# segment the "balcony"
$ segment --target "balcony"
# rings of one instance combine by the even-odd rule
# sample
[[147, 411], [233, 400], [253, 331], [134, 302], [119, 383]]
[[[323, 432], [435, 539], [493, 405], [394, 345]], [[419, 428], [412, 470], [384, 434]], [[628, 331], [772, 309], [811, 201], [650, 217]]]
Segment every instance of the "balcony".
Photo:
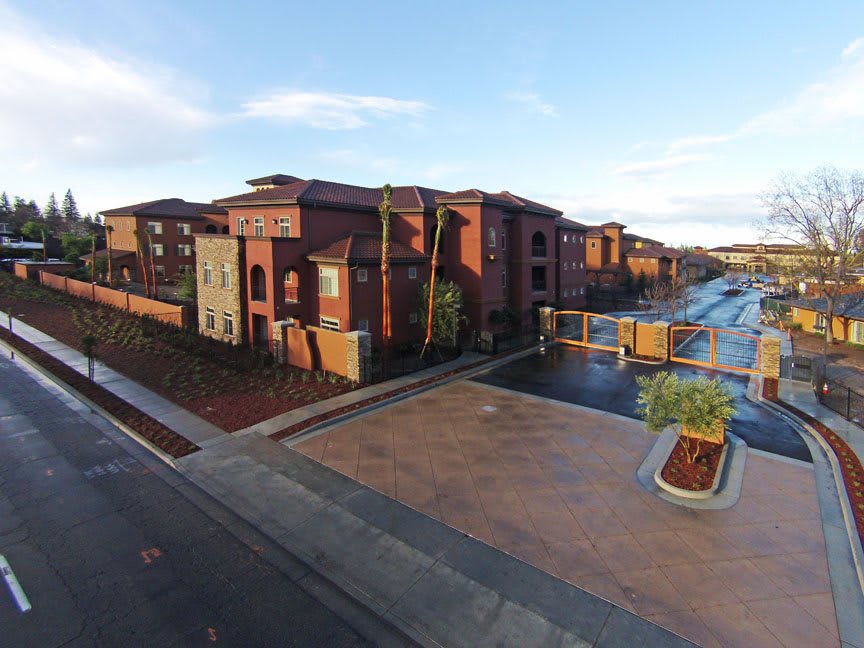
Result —
[[297, 286], [289, 286], [285, 285], [284, 288], [284, 299], [285, 303], [299, 303], [299, 290]]
[[546, 287], [546, 283], [545, 279], [541, 281], [539, 280], [532, 280], [532, 292], [546, 292], [547, 288]]
[[540, 246], [536, 246], [532, 245], [531, 252], [531, 256], [534, 258], [546, 258], [546, 245]]

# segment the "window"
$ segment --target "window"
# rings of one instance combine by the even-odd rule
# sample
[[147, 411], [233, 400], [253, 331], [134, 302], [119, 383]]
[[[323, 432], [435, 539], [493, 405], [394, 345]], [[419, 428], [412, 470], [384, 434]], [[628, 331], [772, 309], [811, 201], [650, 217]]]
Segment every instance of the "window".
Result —
[[569, 269], [569, 265], [567, 261], [565, 261], [563, 265], [563, 270], [566, 271]]
[[644, 264], [645, 260], [645, 258], [644, 257], [640, 257], [640, 263]]
[[543, 266], [532, 267], [532, 291], [537, 292], [546, 292], [546, 268]]
[[177, 256], [192, 256], [192, 246], [187, 244], [176, 245], [176, 252]]
[[213, 280], [212, 265], [210, 262], [204, 261], [203, 266], [204, 284], [209, 286], [213, 286]]
[[584, 269], [584, 262], [581, 262], [580, 260], [580, 269]]
[[221, 265], [221, 283], [223, 288], [230, 289], [231, 287], [231, 270], [229, 264], [223, 263]]
[[246, 220], [243, 218], [237, 218], [237, 231], [238, 235], [243, 236], [245, 235], [245, 230]]
[[180, 274], [190, 274], [194, 272], [193, 267], [194, 266], [188, 265], [179, 265], [178, 270]]
[[417, 277], [417, 268], [414, 266], [410, 266], [408, 269], [408, 278], [411, 279], [416, 279]]
[[161, 256], [164, 256], [164, 246], [161, 244], [153, 244], [152, 248], [153, 252], [153, 256], [157, 257]]
[[368, 270], [365, 268], [359, 268], [357, 274], [357, 280], [359, 283], [363, 283], [367, 282], [368, 278]]
[[584, 236], [580, 236], [579, 242], [582, 243], [584, 243]]
[[215, 309], [211, 307], [206, 307], [206, 315], [205, 328], [208, 330], [215, 330]]
[[362, 319], [358, 321], [358, 330], [361, 331], [368, 331], [369, 326], [369, 322], [368, 319]]
[[266, 302], [266, 275], [263, 269], [260, 265], [254, 265], [251, 270], [250, 276], [251, 300], [259, 302]]
[[320, 316], [320, 327], [327, 330], [338, 331], [340, 330], [339, 325], [339, 319], [330, 317]]
[[279, 236], [285, 238], [291, 237], [290, 217], [279, 217]]
[[223, 331], [224, 335], [234, 337], [234, 326], [233, 313], [227, 311], [223, 311]]
[[585, 288], [583, 287], [581, 288], [580, 289], [580, 294], [583, 295], [585, 294]]
[[409, 324], [413, 325], [418, 323], [418, 316], [417, 312], [412, 312], [410, 313], [409, 314]]
[[820, 331], [824, 331], [826, 324], [826, 317], [820, 313], [816, 313], [814, 321], [814, 330]]
[[532, 236], [531, 242], [532, 250], [532, 257], [546, 257], [546, 236], [541, 232], [535, 232]]
[[257, 237], [264, 237], [264, 217], [255, 217], [253, 220], [253, 235]]
[[855, 343], [860, 344], [864, 343], [864, 322], [856, 320], [852, 322], [851, 331], [851, 341]]
[[[338, 268], [323, 268], [319, 268], [319, 294], [327, 296], [338, 297]], [[337, 331], [338, 329], [338, 321], [337, 323]]]
[[563, 236], [563, 242], [566, 243], [568, 242], [568, 235], [565, 233]]
[[656, 259], [652, 259], [651, 262], [652, 264], [656, 264], [657, 263], [657, 259], [655, 258]]
[[568, 289], [564, 288], [566, 289], [563, 289], [563, 293], [562, 294], [563, 298], [567, 298], [568, 296]]
[[506, 269], [502, 269], [501, 276], [501, 284], [502, 288], [506, 288], [507, 286], [507, 271]]
[[596, 241], [591, 241], [590, 246], [591, 249], [596, 249]]
[[165, 266], [157, 265], [155, 267], [157, 277], [161, 277], [165, 278], [166, 274]]
[[191, 235], [191, 225], [187, 224], [179, 223], [177, 225], [177, 231], [178, 235]]
[[489, 227], [487, 235], [487, 243], [488, 247], [492, 248], [496, 247], [496, 231], [494, 227]]
[[506, 231], [502, 229], [501, 234], [501, 248], [502, 250], [506, 250]]
[[162, 235], [162, 223], [156, 222], [147, 222], [147, 232], [153, 235]]

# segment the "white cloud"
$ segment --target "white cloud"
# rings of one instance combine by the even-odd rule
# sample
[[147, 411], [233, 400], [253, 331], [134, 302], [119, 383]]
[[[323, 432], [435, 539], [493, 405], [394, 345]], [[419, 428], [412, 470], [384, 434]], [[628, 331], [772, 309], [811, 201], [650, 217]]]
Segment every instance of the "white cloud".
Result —
[[428, 105], [420, 101], [394, 99], [389, 97], [352, 95], [322, 92], [284, 91], [243, 104], [243, 116], [254, 118], [268, 118], [323, 129], [334, 130], [355, 129], [367, 125], [370, 119], [382, 119], [397, 116], [420, 116], [429, 109]]
[[864, 38], [858, 38], [850, 43], [841, 53], [841, 57], [847, 57], [852, 55], [860, 51], [864, 48]]
[[713, 156], [701, 154], [690, 154], [684, 155], [670, 156], [655, 160], [629, 163], [620, 165], [613, 169], [613, 173], [617, 175], [628, 176], [640, 176], [658, 174], [666, 171], [691, 165], [697, 162], [704, 161], [712, 158]]
[[[25, 24], [5, 11], [3, 24], [0, 30], [0, 140], [4, 144], [0, 159], [87, 165], [134, 165], [194, 158], [199, 152], [197, 137], [202, 130], [214, 122], [214, 117], [200, 106], [197, 99], [204, 93], [189, 80], [177, 78], [172, 71], [139, 62], [122, 61], [76, 43], [54, 39], [40, 33], [34, 25]], [[186, 88], [191, 95], [184, 97], [176, 92], [175, 88]]]
[[509, 100], [521, 104], [531, 111], [549, 117], [557, 117], [558, 113], [556, 108], [553, 104], [543, 101], [539, 95], [535, 93], [525, 92], [512, 92], [505, 96]]

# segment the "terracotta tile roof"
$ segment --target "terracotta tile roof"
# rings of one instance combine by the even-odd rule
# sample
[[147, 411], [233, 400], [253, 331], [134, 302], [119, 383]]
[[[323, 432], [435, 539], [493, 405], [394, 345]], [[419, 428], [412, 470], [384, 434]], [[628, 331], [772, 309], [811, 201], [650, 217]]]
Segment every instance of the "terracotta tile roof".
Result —
[[[312, 179], [312, 180], [300, 181], [272, 188], [219, 199], [215, 203], [228, 205], [236, 203], [259, 202], [277, 202], [281, 201], [303, 203], [320, 203], [372, 210], [377, 210], [383, 199], [383, 191], [381, 187], [371, 188]], [[437, 208], [435, 197], [447, 193], [441, 190], [415, 186], [398, 186], [393, 188], [392, 204], [394, 209]]]
[[607, 238], [604, 232], [595, 228], [592, 226], [587, 226], [592, 228], [587, 233], [588, 237], [596, 238], [594, 237], [603, 238]]
[[302, 179], [291, 175], [279, 174], [274, 174], [267, 176], [247, 180], [246, 184], [254, 186], [266, 184], [271, 184], [279, 186], [303, 181]]
[[563, 212], [537, 202], [518, 196], [506, 191], [491, 193], [475, 189], [469, 189], [438, 196], [438, 203], [475, 202], [481, 202], [533, 212], [557, 216], [561, 216]]
[[685, 252], [676, 249], [656, 245], [640, 248], [632, 248], [623, 255], [629, 257], [662, 258], [679, 259], [687, 256]]
[[[380, 232], [374, 232], [354, 231], [349, 235], [333, 242], [323, 249], [311, 252], [306, 256], [310, 260], [328, 260], [359, 264], [380, 263], [381, 259], [382, 238]], [[395, 263], [421, 263], [426, 261], [430, 258], [423, 253], [405, 244], [395, 241], [391, 241], [390, 252], [390, 262]]]
[[[117, 260], [131, 256], [135, 256], [136, 252], [112, 248], [111, 252], [112, 260]], [[101, 250], [97, 250], [95, 254], [96, 258], [107, 258], [108, 254], [108, 248], [104, 248]], [[80, 260], [89, 261], [93, 255], [92, 253], [88, 253], [79, 257]]]
[[687, 265], [698, 266], [718, 266], [723, 264], [719, 259], [708, 254], [700, 253], [692, 253], [686, 257]]
[[624, 233], [622, 237], [626, 240], [640, 241], [647, 244], [652, 245], [658, 245], [662, 246], [664, 244], [662, 242], [652, 239], [634, 234], [628, 233]]
[[143, 216], [190, 219], [199, 219], [203, 218], [202, 214], [212, 214], [227, 215], [227, 210], [219, 206], [208, 203], [195, 203], [176, 198], [168, 198], [98, 212], [103, 216]]
[[564, 229], [575, 230], [587, 231], [588, 227], [580, 223], [567, 218], [562, 217], [558, 217], [555, 222], [557, 226]]
[[613, 221], [605, 223], [600, 226], [603, 227], [611, 227], [622, 228], [626, 228], [626, 226], [620, 223]]
[[[835, 316], [841, 316], [864, 321], [864, 291], [860, 291], [841, 295], [835, 304], [834, 312]], [[823, 313], [827, 312], [827, 300], [824, 298], [789, 300], [786, 303], [801, 309], [806, 310]]]

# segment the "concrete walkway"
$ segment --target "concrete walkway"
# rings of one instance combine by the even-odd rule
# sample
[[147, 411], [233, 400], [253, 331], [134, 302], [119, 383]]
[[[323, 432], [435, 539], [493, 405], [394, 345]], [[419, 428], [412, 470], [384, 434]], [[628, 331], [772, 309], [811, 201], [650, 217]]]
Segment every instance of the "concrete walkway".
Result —
[[[389, 645], [464, 646], [693, 646], [688, 641], [600, 597], [569, 584], [350, 479], [255, 432], [232, 436], [100, 364], [96, 379], [102, 386], [200, 445], [202, 450], [172, 463], [176, 469], [320, 575], [405, 635], [405, 641], [391, 641]], [[86, 357], [22, 322], [14, 320], [13, 331], [86, 376]], [[377, 386], [388, 391], [398, 385]]]

